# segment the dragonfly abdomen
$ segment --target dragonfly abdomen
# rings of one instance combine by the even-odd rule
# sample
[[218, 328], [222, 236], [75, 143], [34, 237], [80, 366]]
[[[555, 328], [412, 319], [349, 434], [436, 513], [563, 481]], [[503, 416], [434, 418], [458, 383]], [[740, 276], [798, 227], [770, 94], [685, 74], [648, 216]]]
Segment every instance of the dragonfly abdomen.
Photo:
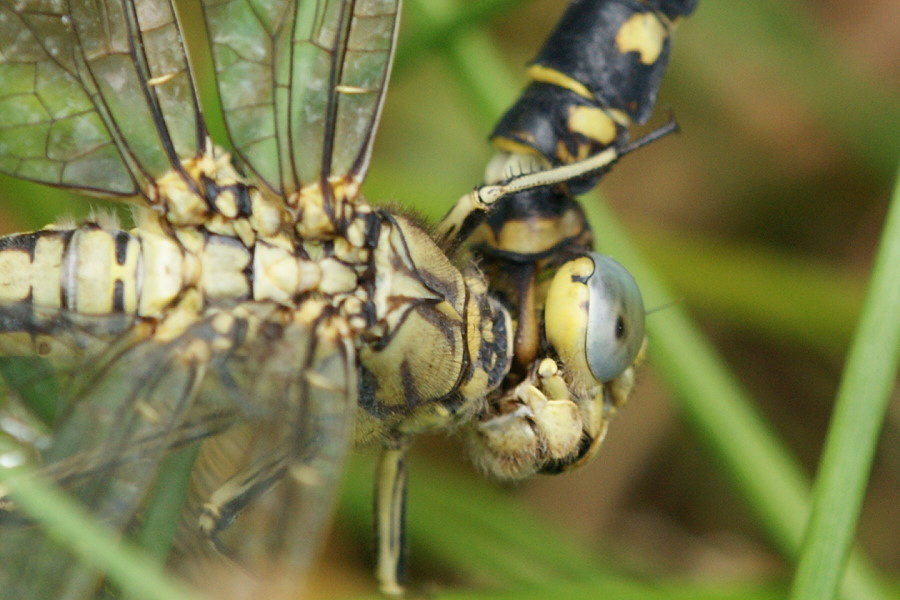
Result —
[[125, 231], [105, 230], [93, 222], [75, 229], [50, 227], [39, 231], [0, 238], [0, 348], [6, 354], [54, 356], [73, 354], [93, 342], [98, 342], [118, 334], [131, 325], [139, 304], [138, 290], [136, 285], [140, 248], [139, 241]]
[[[10, 306], [28, 307], [37, 312], [61, 312], [86, 316], [101, 316], [119, 314], [154, 318], [163, 316], [187, 289], [199, 291], [198, 307], [228, 305], [251, 299], [290, 302], [292, 297], [321, 283], [320, 267], [297, 258], [293, 248], [260, 240], [250, 249], [234, 237], [211, 234], [200, 229], [182, 228], [176, 237], [146, 224], [130, 232], [103, 228], [94, 223], [87, 223], [74, 229], [50, 227], [39, 231], [0, 237], [0, 302], [11, 312]], [[16, 328], [7, 316], [4, 329]]]
[[233, 238], [209, 235], [185, 235], [185, 242], [147, 223], [132, 232], [105, 228], [91, 221], [74, 228], [49, 227], [42, 230], [0, 238], [0, 349], [9, 354], [57, 357], [80, 354], [92, 342], [102, 344], [132, 326], [138, 318], [160, 319], [192, 288], [199, 290], [197, 311], [209, 303], [223, 302], [236, 303], [251, 296], [250, 251]]
[[[626, 142], [631, 123], [644, 124], [650, 116], [668, 60], [671, 44], [671, 35], [679, 20], [694, 11], [696, 0], [674, 0], [670, 2], [633, 2], [616, 0], [605, 2], [573, 1], [527, 71], [531, 82], [514, 105], [500, 120], [491, 135], [494, 144], [501, 152], [489, 166], [486, 176], [488, 181], [500, 181], [514, 174], [510, 169], [530, 169], [529, 164], [569, 164]], [[574, 193], [582, 193], [595, 185], [597, 177], [567, 184]], [[512, 163], [503, 153], [514, 154]]]
[[28, 303], [42, 309], [59, 309], [85, 314], [106, 314], [114, 312], [135, 312], [137, 304], [136, 290], [125, 282], [133, 281], [139, 249], [136, 240], [126, 232], [105, 230], [92, 223], [76, 229], [60, 229], [50, 228], [31, 233], [12, 235], [0, 239], [0, 301]]

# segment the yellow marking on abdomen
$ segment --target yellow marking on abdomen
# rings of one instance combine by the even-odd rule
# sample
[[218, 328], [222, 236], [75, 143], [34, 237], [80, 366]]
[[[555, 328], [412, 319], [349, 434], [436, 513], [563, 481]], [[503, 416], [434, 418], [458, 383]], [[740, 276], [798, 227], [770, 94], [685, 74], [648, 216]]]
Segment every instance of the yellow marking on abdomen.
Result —
[[553, 68], [538, 64], [531, 64], [526, 71], [526, 75], [533, 81], [551, 84], [567, 89], [582, 97], [590, 100], [594, 100], [594, 95], [585, 85], [571, 77]]
[[585, 137], [605, 145], [611, 144], [615, 141], [617, 134], [616, 124], [609, 114], [600, 108], [584, 106], [574, 106], [569, 109], [567, 126], [570, 130], [579, 133]]
[[132, 314], [137, 310], [137, 288], [136, 275], [139, 253], [138, 241], [130, 236], [126, 242], [125, 260], [121, 265], [117, 259], [116, 232], [92, 228], [81, 228], [74, 233], [65, 262], [64, 279], [69, 308], [81, 314], [90, 315], [101, 315], [122, 312]]
[[29, 254], [26, 250], [18, 248], [8, 248], [0, 252], [0, 300], [7, 302], [16, 302], [26, 300], [31, 292], [31, 260]]
[[654, 13], [636, 13], [623, 23], [616, 35], [616, 46], [623, 54], [629, 52], [638, 52], [642, 63], [648, 65], [652, 64], [659, 58], [665, 40], [668, 36], [669, 31]]
[[61, 271], [66, 245], [66, 240], [72, 232], [60, 230], [44, 230], [37, 232], [7, 236], [0, 241], [0, 302], [26, 302], [49, 309], [61, 308], [62, 303], [62, 288]]
[[31, 288], [33, 305], [48, 308], [60, 308], [62, 300], [62, 290], [61, 271], [65, 246], [63, 237], [59, 235], [41, 235], [35, 244], [33, 260], [31, 268]]

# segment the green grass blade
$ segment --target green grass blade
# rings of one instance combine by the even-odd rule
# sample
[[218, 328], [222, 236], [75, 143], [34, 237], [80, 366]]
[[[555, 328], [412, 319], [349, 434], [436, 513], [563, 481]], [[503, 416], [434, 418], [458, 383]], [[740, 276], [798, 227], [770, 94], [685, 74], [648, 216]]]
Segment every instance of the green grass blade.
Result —
[[[518, 4], [522, 4], [523, 0], [485, 0], [461, 4], [457, 2], [444, 2], [440, 0], [430, 0], [426, 2], [408, 2], [404, 10], [404, 22], [411, 17], [412, 23], [404, 23], [402, 33], [403, 39], [397, 50], [393, 72], [395, 76], [400, 75], [405, 70], [421, 60], [422, 56], [438, 52], [443, 52], [450, 46], [460, 45], [466, 35], [487, 20], [511, 10]], [[417, 18], [425, 16], [417, 22]]]
[[143, 513], [141, 528], [136, 537], [137, 544], [150, 555], [164, 562], [170, 551], [179, 523], [179, 516], [182, 512], [188, 495], [191, 472], [200, 446], [190, 446], [171, 453], [164, 459]]
[[900, 351], [900, 173], [897, 180], [882, 236], [861, 318], [849, 352], [816, 481], [811, 518], [793, 583], [791, 600], [827, 600], [836, 595], [850, 550], [880, 430], [892, 389], [895, 385]]
[[653, 584], [616, 581], [599, 587], [594, 581], [582, 581], [572, 582], [564, 581], [550, 588], [531, 588], [499, 593], [453, 593], [441, 594], [441, 600], [546, 600], [550, 598], [564, 598], [568, 600], [595, 600], [599, 598], [609, 598], [617, 600], [778, 600], [784, 597], [784, 590], [743, 586], [739, 588], [721, 588], [713, 586], [679, 584], [666, 582], [661, 584]]
[[197, 600], [198, 596], [165, 574], [163, 566], [129, 544], [124, 542], [90, 516], [77, 504], [51, 486], [38, 480], [23, 468], [0, 468], [0, 487], [4, 488], [2, 495], [8, 492], [22, 512], [39, 523], [53, 540], [68, 550], [82, 563], [100, 570], [130, 598], [144, 600]]

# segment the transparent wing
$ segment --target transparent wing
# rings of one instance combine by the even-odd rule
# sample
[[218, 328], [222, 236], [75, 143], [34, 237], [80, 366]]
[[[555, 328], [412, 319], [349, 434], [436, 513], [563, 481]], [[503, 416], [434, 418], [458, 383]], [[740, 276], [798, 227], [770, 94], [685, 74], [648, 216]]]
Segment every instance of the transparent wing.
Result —
[[[75, 381], [68, 413], [62, 415], [52, 437], [52, 444], [45, 454], [49, 478], [57, 480], [105, 523], [116, 530], [129, 527], [153, 479], [154, 470], [186, 417], [207, 367], [202, 356], [187, 357], [185, 347], [165, 346], [125, 338]], [[86, 570], [61, 548], [42, 536], [40, 527], [18, 523], [3, 527], [0, 549], [0, 585], [13, 598], [84, 598], [92, 595], [99, 581], [99, 575]], [[140, 440], [141, 452], [132, 451], [133, 440]]]
[[399, 0], [203, 0], [205, 17], [213, 54], [219, 91], [229, 135], [237, 152], [259, 177], [279, 194], [288, 194], [307, 184], [319, 182], [332, 175], [362, 179], [367, 168], [395, 46]]
[[353, 346], [325, 323], [309, 326], [294, 323], [275, 333], [270, 325], [265, 337], [253, 344], [217, 378], [222, 382], [241, 376], [253, 379], [246, 387], [251, 404], [242, 410], [240, 423], [229, 432], [205, 443], [196, 463], [186, 515], [177, 539], [175, 564], [194, 583], [210, 592], [212, 597], [234, 597], [234, 588], [243, 590], [237, 597], [295, 598], [331, 518], [344, 459], [351, 443], [357, 388]]
[[[348, 442], [355, 389], [352, 349], [340, 339], [313, 333], [312, 326], [258, 322], [221, 313], [195, 324], [171, 341], [137, 340], [133, 335], [118, 341], [75, 380], [70, 405], [55, 428], [42, 473], [74, 495], [102, 522], [121, 531], [139, 530], [147, 497], [160, 477], [159, 468], [170, 451], [201, 442], [237, 449], [229, 460], [209, 463], [209, 452], [200, 455], [198, 480], [207, 487], [207, 498], [194, 502], [182, 537], [193, 538], [182, 546], [192, 553], [178, 562], [202, 586], [231, 579], [243, 581], [250, 571], [249, 583], [272, 582], [271, 570], [277, 567], [281, 587], [295, 589], [329, 518], [335, 487]], [[6, 515], [0, 522], [0, 588], [12, 598], [92, 598], [102, 577], [76, 562], [66, 550], [42, 535], [42, 529]], [[240, 514], [244, 542], [225, 560], [215, 552], [198, 557], [195, 551], [213, 547], [209, 530], [198, 526], [197, 508], [224, 500], [246, 502], [248, 519]], [[239, 480], [254, 482], [252, 493], [230, 494], [229, 484]], [[265, 338], [249, 334], [264, 324]], [[196, 576], [214, 569], [215, 579]], [[241, 506], [228, 517], [239, 517]], [[228, 510], [234, 503], [220, 502]]]
[[131, 195], [145, 191], [154, 178], [179, 164], [179, 157], [194, 157], [201, 149], [205, 134], [178, 26], [169, 0], [72, 0], [68, 2], [47, 2], [39, 0], [0, 0], [0, 171], [29, 180], [111, 195]]

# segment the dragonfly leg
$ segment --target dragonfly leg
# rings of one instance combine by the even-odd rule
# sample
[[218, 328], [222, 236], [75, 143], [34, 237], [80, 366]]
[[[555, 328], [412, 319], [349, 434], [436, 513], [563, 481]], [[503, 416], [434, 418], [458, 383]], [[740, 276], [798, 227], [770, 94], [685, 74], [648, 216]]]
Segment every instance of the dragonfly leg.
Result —
[[512, 394], [493, 403], [488, 413], [476, 422], [470, 430], [469, 441], [473, 461], [484, 471], [501, 479], [520, 479], [544, 470], [550, 465], [578, 456], [584, 435], [584, 419], [578, 404], [573, 399], [553, 359], [544, 359], [533, 375], [516, 387]]
[[581, 160], [541, 170], [513, 175], [502, 181], [480, 185], [460, 198], [438, 224], [434, 233], [436, 242], [449, 255], [453, 255], [462, 243], [485, 219], [488, 213], [497, 206], [500, 201], [523, 191], [554, 186], [605, 172], [623, 156], [678, 130], [674, 117], [670, 117], [670, 121], [636, 140], [621, 146], [610, 146], [599, 152]]
[[405, 500], [407, 484], [407, 471], [405, 459], [408, 444], [406, 440], [400, 440], [395, 446], [387, 447], [382, 451], [377, 468], [375, 498], [375, 527], [377, 554], [376, 574], [381, 592], [387, 595], [398, 597], [403, 595], [404, 589], [400, 582], [404, 574], [406, 546], [405, 539]]
[[242, 510], [284, 476], [286, 468], [286, 458], [283, 456], [255, 464], [252, 468], [234, 475], [212, 493], [208, 501], [202, 506], [198, 524], [199, 530], [219, 553], [229, 558], [235, 559], [235, 553], [221, 540], [220, 535], [235, 519]]

